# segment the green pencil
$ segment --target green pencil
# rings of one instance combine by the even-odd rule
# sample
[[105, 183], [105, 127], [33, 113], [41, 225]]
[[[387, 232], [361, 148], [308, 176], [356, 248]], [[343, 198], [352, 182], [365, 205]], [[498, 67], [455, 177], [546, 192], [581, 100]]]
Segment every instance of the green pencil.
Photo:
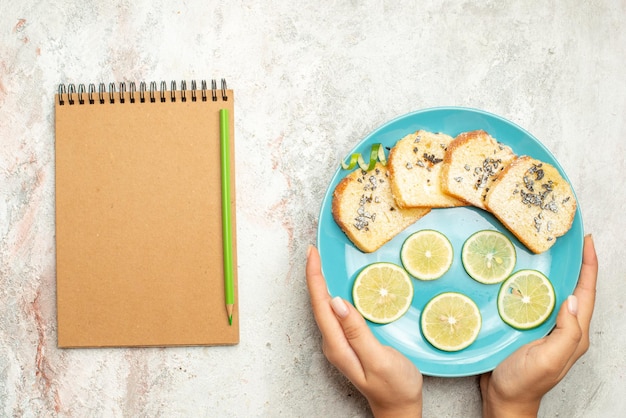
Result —
[[231, 211], [231, 206], [230, 163], [230, 154], [229, 113], [228, 109], [220, 109], [219, 115], [220, 125], [220, 151], [221, 173], [222, 216], [224, 277], [225, 291], [225, 301], [229, 324], [232, 325], [232, 321], [234, 304], [234, 289], [233, 276], [234, 272], [233, 259]]

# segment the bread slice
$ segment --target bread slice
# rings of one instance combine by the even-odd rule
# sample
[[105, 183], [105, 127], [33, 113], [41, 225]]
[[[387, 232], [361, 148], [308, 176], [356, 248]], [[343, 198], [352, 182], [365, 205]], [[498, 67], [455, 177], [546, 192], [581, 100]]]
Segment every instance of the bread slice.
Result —
[[477, 130], [462, 133], [453, 140], [448, 147], [443, 159], [441, 174], [441, 185], [443, 192], [449, 194], [481, 209], [485, 209], [485, 199], [487, 194], [497, 180], [499, 174], [506, 166], [516, 158], [511, 148], [500, 143], [483, 130]]
[[571, 228], [575, 214], [577, 203], [571, 187], [563, 178], [555, 167], [549, 164], [527, 156], [522, 156], [517, 159], [502, 172], [498, 181], [492, 187], [486, 197], [485, 204], [488, 210], [496, 216], [508, 230], [512, 232], [528, 249], [537, 254], [545, 251], [553, 245], [558, 237], [563, 235]]
[[433, 208], [463, 206], [464, 202], [443, 192], [441, 186], [441, 170], [444, 154], [449, 144], [453, 139], [450, 135], [439, 133], [433, 133], [421, 130], [401, 138], [390, 151], [388, 159], [388, 164], [391, 183], [391, 191], [399, 207], [407, 208], [412, 207], [429, 207]]
[[399, 233], [429, 212], [430, 208], [422, 208], [402, 209], [397, 206], [391, 193], [387, 167], [378, 162], [373, 170], [367, 171], [359, 169], [352, 172], [340, 181], [334, 190], [332, 204], [332, 214], [337, 224], [358, 249], [366, 253], [374, 252]]

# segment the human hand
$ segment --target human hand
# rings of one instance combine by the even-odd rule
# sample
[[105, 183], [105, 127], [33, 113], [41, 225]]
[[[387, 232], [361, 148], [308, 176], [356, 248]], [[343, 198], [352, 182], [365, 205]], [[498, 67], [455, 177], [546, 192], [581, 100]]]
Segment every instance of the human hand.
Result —
[[562, 379], [574, 364], [589, 348], [589, 328], [595, 301], [598, 264], [592, 237], [588, 234], [584, 240], [582, 267], [574, 294], [563, 303], [557, 316], [555, 329], [547, 336], [522, 347], [496, 367], [494, 371], [481, 376], [480, 385], [483, 401], [483, 417], [536, 417], [542, 397]]
[[315, 247], [310, 247], [307, 256], [306, 276], [313, 312], [323, 340], [323, 351], [329, 362], [345, 375], [367, 399], [374, 415], [378, 417], [422, 417], [422, 389], [423, 379], [421, 374], [411, 361], [393, 348], [381, 344], [371, 332], [364, 319], [351, 304], [338, 297], [331, 299], [322, 273], [319, 253]]

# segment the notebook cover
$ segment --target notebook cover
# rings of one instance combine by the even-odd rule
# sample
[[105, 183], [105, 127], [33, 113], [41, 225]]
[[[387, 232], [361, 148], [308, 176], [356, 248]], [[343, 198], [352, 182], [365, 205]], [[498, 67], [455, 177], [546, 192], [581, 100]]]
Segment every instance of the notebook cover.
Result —
[[58, 345], [64, 347], [211, 345], [237, 344], [239, 340], [239, 313], [236, 299], [232, 325], [228, 322], [224, 298], [219, 143], [219, 108], [228, 108], [230, 112], [231, 178], [231, 202], [233, 209], [234, 283], [237, 296], [233, 106], [233, 90], [227, 90], [228, 100], [181, 100], [181, 91], [175, 93], [175, 100], [160, 101], [140, 103], [120, 102], [118, 93], [113, 94], [115, 103], [97, 101], [93, 104], [61, 104], [57, 94], [55, 107], [56, 137], [56, 230]]

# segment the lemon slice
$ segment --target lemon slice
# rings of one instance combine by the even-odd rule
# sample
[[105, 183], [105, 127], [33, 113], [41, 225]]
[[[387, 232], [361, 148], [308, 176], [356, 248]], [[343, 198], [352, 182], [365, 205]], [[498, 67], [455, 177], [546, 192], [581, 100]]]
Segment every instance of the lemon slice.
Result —
[[469, 346], [476, 340], [482, 325], [482, 319], [479, 308], [474, 301], [465, 295], [455, 292], [445, 292], [436, 296], [427, 303], [421, 315], [421, 328], [424, 338], [435, 347], [444, 351], [459, 351]]
[[374, 323], [385, 324], [395, 321], [407, 312], [412, 302], [414, 290], [411, 279], [404, 269], [396, 264], [385, 262], [378, 262], [366, 266], [357, 276], [354, 283], [352, 292], [354, 305], [364, 318]]
[[516, 251], [511, 241], [506, 235], [494, 230], [484, 230], [475, 233], [466, 240], [462, 249], [461, 256], [463, 265], [467, 273], [475, 280], [484, 284], [492, 284], [499, 283], [506, 279], [512, 272], [516, 263]]
[[452, 264], [453, 258], [453, 248], [447, 237], [443, 234], [434, 230], [421, 230], [410, 235], [405, 241], [402, 246], [400, 255], [402, 263], [407, 272], [416, 278], [422, 280], [434, 280], [439, 278], [445, 274]]
[[554, 289], [549, 279], [543, 274], [535, 270], [519, 270], [502, 283], [498, 294], [497, 303], [498, 311], [503, 321], [513, 327], [522, 330], [534, 328], [546, 321], [554, 309], [556, 301]]

